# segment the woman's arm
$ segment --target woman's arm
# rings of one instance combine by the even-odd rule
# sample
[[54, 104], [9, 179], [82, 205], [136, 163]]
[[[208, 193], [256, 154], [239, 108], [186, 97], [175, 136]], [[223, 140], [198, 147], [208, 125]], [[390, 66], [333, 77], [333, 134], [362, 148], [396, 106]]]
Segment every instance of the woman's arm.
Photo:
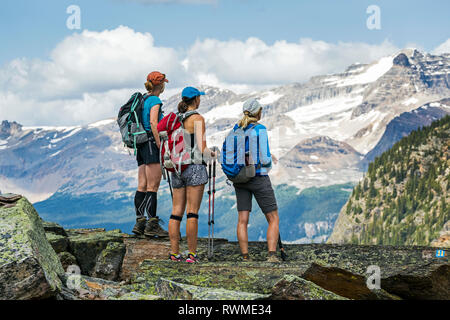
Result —
[[150, 111], [150, 124], [153, 135], [154, 136], [157, 147], [160, 148], [160, 141], [159, 134], [157, 130], [159, 112], [161, 105], [162, 104], [158, 104], [158, 105], [153, 106]]
[[215, 153], [207, 147], [206, 138], [206, 127], [204, 118], [200, 115], [193, 115], [195, 116], [194, 121], [194, 131], [195, 135], [196, 143], [200, 151], [205, 155], [214, 157]]
[[269, 142], [268, 137], [267, 130], [264, 126], [264, 128], [259, 128], [254, 131], [256, 131], [258, 143], [259, 153], [258, 155], [262, 166], [265, 167], [271, 167], [272, 163], [272, 157], [269, 146]]

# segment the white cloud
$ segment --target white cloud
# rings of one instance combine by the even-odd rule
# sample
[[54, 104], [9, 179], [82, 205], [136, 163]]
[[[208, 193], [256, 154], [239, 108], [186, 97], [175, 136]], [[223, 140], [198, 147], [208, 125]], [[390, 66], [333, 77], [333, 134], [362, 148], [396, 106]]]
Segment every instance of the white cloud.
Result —
[[450, 53], [450, 38], [445, 41], [445, 42], [441, 44], [432, 51], [433, 54], [439, 54], [446, 53]]
[[[49, 59], [15, 59], [0, 69], [0, 119], [16, 120], [26, 125], [73, 125], [84, 124], [115, 116], [118, 109], [135, 90], [144, 90], [145, 75], [152, 70], [159, 70], [167, 74], [170, 81], [162, 98], [175, 94], [184, 86], [204, 84], [227, 88], [242, 93], [289, 83], [306, 81], [312, 76], [343, 71], [347, 66], [356, 62], [368, 63], [395, 52], [398, 48], [387, 40], [377, 45], [362, 43], [340, 42], [336, 44], [308, 39], [301, 39], [297, 42], [278, 41], [270, 45], [257, 38], [250, 38], [244, 41], [233, 40], [223, 41], [212, 39], [197, 40], [190, 48], [179, 49], [157, 46], [151, 33], [137, 32], [127, 27], [121, 26], [115, 29], [96, 32], [87, 30], [67, 37], [52, 50]], [[448, 40], [435, 50], [444, 50], [450, 41]]]
[[367, 63], [400, 50], [389, 42], [385, 41], [379, 45], [371, 45], [363, 43], [344, 43], [332, 44], [322, 41], [316, 41], [309, 39], [302, 39], [297, 43], [291, 43], [284, 41], [277, 41], [272, 46], [257, 38], [250, 38], [245, 41], [220, 41], [213, 39], [198, 41], [189, 49], [187, 58], [184, 64], [187, 68], [188, 73], [195, 75], [197, 79], [218, 77], [222, 82], [237, 84], [251, 84], [258, 85], [281, 84], [291, 82], [300, 82], [308, 80], [311, 76], [341, 71], [349, 65], [355, 62]]
[[121, 26], [115, 29], [98, 32], [85, 31], [65, 38], [51, 53], [49, 61], [18, 59], [11, 62], [4, 70], [0, 70], [0, 89], [19, 93], [25, 97], [37, 97], [41, 99], [72, 98], [87, 92], [105, 92], [112, 89], [120, 89], [126, 87], [142, 87], [147, 73], [153, 70], [162, 69], [168, 74], [175, 73], [182, 68], [175, 50], [171, 48], [155, 47], [152, 34], [135, 32], [127, 27]]

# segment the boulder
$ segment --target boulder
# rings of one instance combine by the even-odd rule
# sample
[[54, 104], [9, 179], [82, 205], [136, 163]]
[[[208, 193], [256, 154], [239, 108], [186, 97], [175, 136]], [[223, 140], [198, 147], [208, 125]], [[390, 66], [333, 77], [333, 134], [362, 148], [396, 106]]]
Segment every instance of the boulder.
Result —
[[109, 242], [104, 250], [98, 255], [97, 260], [95, 267], [93, 276], [95, 277], [113, 281], [118, 280], [123, 260], [125, 253], [125, 246], [123, 243], [115, 242]]
[[66, 232], [62, 226], [56, 223], [52, 222], [42, 221], [44, 229], [46, 233], [50, 233], [66, 237], [68, 236]]
[[347, 298], [342, 297], [332, 292], [328, 291], [317, 285], [312, 282], [306, 280], [294, 275], [286, 275], [278, 281], [272, 289], [272, 293], [269, 299], [278, 300], [347, 300]]
[[312, 282], [327, 290], [331, 291], [339, 295], [350, 299], [359, 300], [399, 300], [400, 298], [381, 289], [369, 289], [366, 282], [367, 281], [365, 276], [339, 268], [330, 266], [323, 266], [314, 262], [306, 271], [303, 275], [303, 278]]
[[85, 275], [92, 275], [94, 271], [98, 255], [107, 247], [108, 243], [113, 242], [122, 243], [125, 235], [119, 230], [104, 231], [106, 229], [68, 229], [66, 231], [69, 237], [70, 249], [69, 251], [73, 254], [78, 262], [81, 269], [81, 273]]
[[46, 232], [46, 237], [49, 242], [57, 254], [68, 250], [69, 244], [69, 239], [65, 236], [60, 235], [58, 234], [50, 233]]
[[61, 290], [62, 284], [60, 277], [64, 276], [64, 271], [56, 253], [46, 238], [45, 232], [40, 218], [30, 202], [24, 198], [21, 198], [15, 202], [0, 207], [0, 299], [37, 299], [48, 298], [54, 296]]
[[234, 291], [218, 288], [208, 288], [184, 284], [161, 278], [155, 283], [156, 290], [162, 298], [170, 300], [255, 300], [266, 299], [270, 296], [268, 295], [238, 291]]

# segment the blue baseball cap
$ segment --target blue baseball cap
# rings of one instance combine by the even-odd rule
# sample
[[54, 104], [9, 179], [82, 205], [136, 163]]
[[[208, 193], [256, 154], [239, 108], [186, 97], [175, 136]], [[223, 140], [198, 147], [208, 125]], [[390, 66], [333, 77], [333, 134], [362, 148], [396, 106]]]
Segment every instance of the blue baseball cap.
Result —
[[200, 91], [197, 89], [193, 87], [187, 87], [183, 89], [182, 93], [182, 97], [185, 97], [189, 99], [202, 95], [205, 95], [205, 92]]

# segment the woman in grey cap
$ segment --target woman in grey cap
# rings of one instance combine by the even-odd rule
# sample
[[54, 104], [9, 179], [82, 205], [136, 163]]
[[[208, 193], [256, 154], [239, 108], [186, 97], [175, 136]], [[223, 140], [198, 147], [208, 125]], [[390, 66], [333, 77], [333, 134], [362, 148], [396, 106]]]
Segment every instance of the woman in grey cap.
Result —
[[[234, 129], [242, 128], [249, 137], [249, 152], [256, 167], [255, 174], [248, 182], [242, 183], [234, 183], [237, 202], [238, 218], [237, 235], [244, 261], [249, 259], [248, 250], [248, 233], [247, 228], [249, 220], [249, 215], [252, 209], [252, 196], [254, 196], [258, 204], [268, 221], [267, 240], [269, 254], [267, 262], [281, 262], [276, 254], [276, 249], [279, 232], [279, 220], [277, 204], [275, 196], [268, 173], [272, 165], [272, 160], [276, 165], [277, 159], [270, 152], [266, 127], [258, 122], [261, 118], [262, 110], [261, 104], [255, 99], [250, 99], [245, 102], [243, 106], [243, 116]], [[248, 127], [252, 124], [255, 124], [250, 128]]]

